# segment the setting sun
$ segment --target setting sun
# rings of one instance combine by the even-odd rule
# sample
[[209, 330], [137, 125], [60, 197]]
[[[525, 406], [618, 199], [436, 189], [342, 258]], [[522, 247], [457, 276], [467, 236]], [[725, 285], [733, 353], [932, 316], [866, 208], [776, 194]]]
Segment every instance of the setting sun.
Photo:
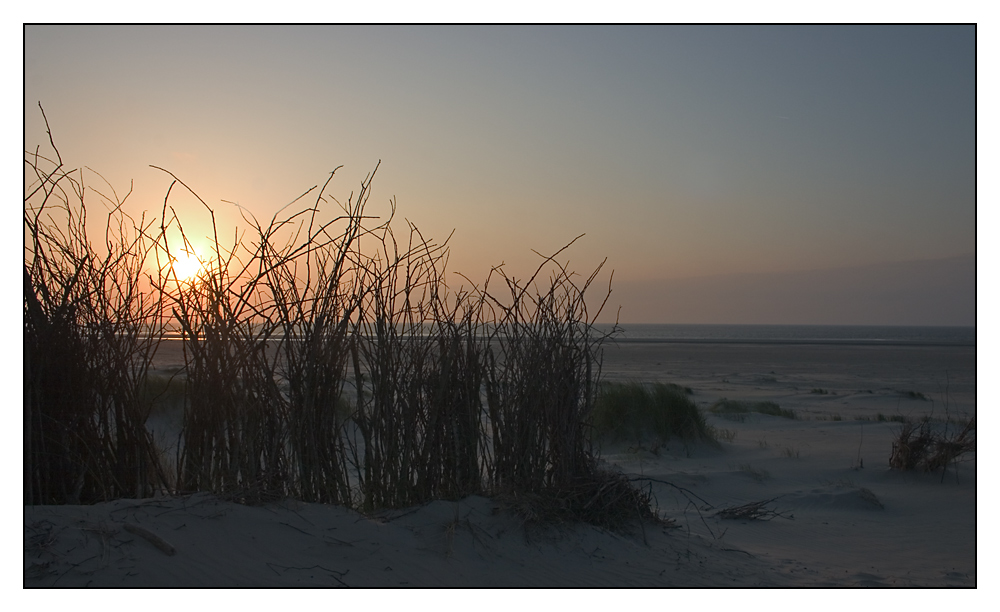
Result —
[[194, 279], [202, 269], [202, 262], [195, 252], [186, 250], [179, 253], [173, 260], [171, 267], [173, 276], [179, 281], [190, 281]]

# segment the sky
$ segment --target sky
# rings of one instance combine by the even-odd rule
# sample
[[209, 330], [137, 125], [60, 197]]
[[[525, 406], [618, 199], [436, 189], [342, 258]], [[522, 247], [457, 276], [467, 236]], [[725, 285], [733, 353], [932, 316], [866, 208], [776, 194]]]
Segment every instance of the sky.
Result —
[[[344, 200], [379, 163], [369, 212], [385, 215], [394, 197], [398, 215], [418, 224], [424, 235], [444, 240], [452, 231], [450, 269], [479, 281], [499, 262], [522, 277], [546, 254], [585, 234], [564, 256], [584, 277], [606, 258], [616, 285], [607, 315], [632, 323], [975, 324], [976, 238], [976, 27], [966, 26], [99, 26], [26, 26], [24, 30], [24, 147], [31, 150], [47, 141], [38, 103], [43, 104], [57, 145], [70, 166], [96, 169], [121, 193], [134, 183], [130, 210], [159, 212], [171, 178], [151, 165], [169, 169], [215, 208], [222, 225], [239, 220], [233, 201], [264, 220], [340, 166], [328, 192]], [[178, 194], [170, 197], [188, 226], [207, 235], [204, 210]]]

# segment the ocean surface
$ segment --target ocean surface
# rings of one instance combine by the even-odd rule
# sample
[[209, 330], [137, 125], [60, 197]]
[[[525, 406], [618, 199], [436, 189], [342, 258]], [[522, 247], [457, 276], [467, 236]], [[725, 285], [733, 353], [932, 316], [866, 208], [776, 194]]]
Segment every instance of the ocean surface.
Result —
[[[621, 324], [622, 333], [615, 335], [616, 342], [708, 343], [763, 344], [822, 344], [867, 345], [961, 346], [976, 346], [976, 327], [886, 326], [794, 325], [731, 325]], [[612, 329], [612, 325], [597, 325], [600, 330], [608, 332]]]
[[[743, 325], [721, 324], [619, 324], [619, 331], [611, 336], [618, 342], [757, 344], [810, 344], [952, 346], [976, 346], [976, 327], [914, 326], [858, 326], [836, 325]], [[611, 334], [613, 326], [609, 324], [598, 324], [594, 327], [600, 332]], [[164, 340], [180, 340], [180, 334], [168, 333]]]

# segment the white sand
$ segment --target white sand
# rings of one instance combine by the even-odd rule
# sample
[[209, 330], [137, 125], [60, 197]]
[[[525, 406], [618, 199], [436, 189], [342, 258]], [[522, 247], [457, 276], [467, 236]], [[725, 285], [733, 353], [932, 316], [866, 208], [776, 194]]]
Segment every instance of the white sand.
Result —
[[[756, 414], [741, 423], [711, 416], [711, 424], [736, 435], [720, 449], [671, 443], [655, 453], [623, 444], [603, 449], [604, 459], [628, 473], [649, 478], [663, 515], [676, 521], [680, 528], [635, 527], [630, 534], [616, 534], [585, 525], [525, 527], [517, 517], [484, 497], [442, 502], [367, 518], [341, 508], [287, 501], [262, 507], [245, 507], [202, 494], [176, 499], [124, 500], [94, 506], [30, 507], [24, 508], [24, 587], [214, 586], [950, 586], [977, 586], [976, 454], [945, 475], [889, 471], [890, 438], [898, 424], [854, 420], [858, 416], [944, 414], [944, 370], [948, 370], [948, 408], [953, 417], [976, 415], [975, 349], [944, 349], [632, 344], [609, 350], [605, 365], [607, 378], [673, 381], [694, 387], [694, 399], [706, 407], [720, 397], [772, 400], [804, 417], [798, 421]], [[767, 507], [785, 516], [766, 521], [726, 520], [713, 515], [721, 508], [774, 498]], [[124, 526], [138, 526], [164, 539], [176, 552], [170, 556]], [[934, 402], [902, 398], [898, 390], [923, 392]], [[657, 479], [688, 489], [695, 504], [679, 491]], [[830, 391], [825, 396], [808, 392], [815, 387]]]

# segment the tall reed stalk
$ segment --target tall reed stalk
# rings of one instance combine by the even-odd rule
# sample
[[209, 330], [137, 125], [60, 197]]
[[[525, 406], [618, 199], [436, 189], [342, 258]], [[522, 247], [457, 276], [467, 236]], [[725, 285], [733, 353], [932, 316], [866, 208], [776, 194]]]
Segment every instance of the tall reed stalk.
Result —
[[[365, 231], [362, 222], [374, 172], [363, 181], [357, 199], [352, 195], [342, 209], [343, 214], [328, 223], [320, 223], [317, 216], [327, 187], [336, 169], [318, 193], [314, 207], [278, 221], [276, 214], [266, 229], [254, 222], [259, 237], [260, 255], [267, 273], [264, 280], [271, 298], [273, 315], [283, 336], [279, 373], [287, 385], [287, 422], [290, 469], [289, 480], [293, 494], [303, 500], [351, 505], [353, 500], [346, 442], [346, 428], [351, 412], [345, 393], [350, 349], [359, 307], [356, 242]], [[278, 232], [308, 218], [302, 242], [291, 240], [278, 249], [274, 240]]]
[[[82, 170], [67, 170], [50, 134], [51, 158], [37, 151], [25, 153], [26, 191], [24, 202], [24, 497], [26, 503], [89, 503], [121, 497], [144, 497], [165, 486], [167, 480], [158, 467], [152, 439], [144, 424], [150, 407], [142, 392], [145, 378], [162, 334], [161, 299], [143, 280], [143, 272], [155, 244], [148, 234], [150, 222], [132, 219], [121, 210], [128, 194], [120, 200], [112, 188], [110, 197], [85, 186]], [[87, 233], [87, 202], [93, 192], [108, 211], [101, 244], [92, 244]]]
[[[187, 380], [185, 410], [177, 463], [177, 490], [182, 491], [210, 491], [252, 501], [279, 498], [288, 494], [286, 427], [287, 404], [276, 381], [277, 352], [268, 348], [278, 326], [270, 315], [271, 304], [258, 290], [268, 274], [259, 251], [248, 249], [237, 235], [229, 247], [220, 241], [213, 210], [198, 197], [211, 216], [211, 252], [196, 279], [181, 279], [170, 264], [179, 248], [193, 253], [192, 245], [172, 207], [168, 216], [169, 193], [177, 183], [197, 195], [175, 176], [163, 205], [160, 237], [164, 260], [156, 288], [164, 295], [183, 338]], [[183, 245], [172, 246], [167, 237], [170, 226], [177, 225]]]
[[363, 458], [355, 451], [355, 464], [359, 472], [364, 508], [397, 507], [437, 498], [455, 498], [481, 491], [480, 441], [483, 326], [480, 318], [482, 298], [464, 291], [450, 295], [444, 279], [447, 262], [446, 243], [438, 245], [424, 239], [417, 228], [410, 223], [407, 247], [401, 250], [388, 224], [376, 237], [378, 252], [362, 266], [362, 298], [354, 344], [353, 368], [359, 404], [355, 421], [360, 432]]
[[[492, 436], [492, 460], [488, 469], [492, 489], [535, 491], [570, 487], [578, 477], [589, 477], [595, 469], [592, 450], [585, 428], [595, 397], [600, 370], [600, 346], [605, 336], [597, 332], [587, 311], [584, 295], [600, 271], [601, 266], [579, 287], [573, 282], [573, 275], [554, 260], [562, 250], [546, 258], [528, 281], [522, 283], [497, 269], [510, 295], [506, 302], [490, 291], [487, 296], [499, 315], [489, 350], [486, 385]], [[548, 265], [554, 268], [548, 284], [539, 289], [535, 282]]]

